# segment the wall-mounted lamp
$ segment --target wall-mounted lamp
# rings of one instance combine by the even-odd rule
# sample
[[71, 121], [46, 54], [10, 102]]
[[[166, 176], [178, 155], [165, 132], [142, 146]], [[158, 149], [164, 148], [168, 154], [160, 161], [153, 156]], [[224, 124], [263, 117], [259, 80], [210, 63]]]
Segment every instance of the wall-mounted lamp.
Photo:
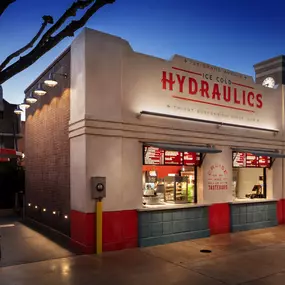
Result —
[[19, 106], [19, 104], [14, 111], [15, 114], [20, 115], [23, 111]]
[[39, 83], [37, 88], [34, 90], [34, 94], [39, 95], [37, 96], [42, 96], [46, 94], [48, 92], [44, 90], [41, 83]]
[[36, 101], [37, 103], [37, 98], [34, 97], [32, 91], [30, 94], [26, 99], [27, 102], [31, 104], [35, 103]]
[[50, 73], [48, 77], [48, 79], [44, 80], [44, 84], [48, 86], [49, 87], [55, 87], [58, 83], [58, 81], [56, 79], [56, 75], [60, 76], [64, 76], [62, 77], [67, 78], [67, 74], [65, 73]]
[[27, 103], [25, 99], [23, 102], [24, 103], [22, 103], [18, 106], [23, 110], [25, 110], [29, 108], [30, 106], [31, 105]]

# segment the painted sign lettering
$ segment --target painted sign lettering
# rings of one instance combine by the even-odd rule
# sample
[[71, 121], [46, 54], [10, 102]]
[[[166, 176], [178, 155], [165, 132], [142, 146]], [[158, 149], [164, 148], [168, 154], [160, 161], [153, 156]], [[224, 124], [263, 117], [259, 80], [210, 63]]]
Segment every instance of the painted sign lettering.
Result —
[[[179, 94], [172, 96], [173, 98], [192, 101], [194, 99], [206, 101], [210, 103], [228, 104], [246, 107], [250, 110], [255, 108], [262, 109], [263, 105], [262, 94], [256, 93], [253, 87], [233, 82], [226, 78], [222, 78], [218, 76], [214, 77], [212, 75], [193, 72], [187, 70], [187, 72], [197, 76], [188, 76], [178, 73], [162, 71], [162, 90], [175, 91], [184, 95], [184, 97], [179, 96]], [[207, 81], [215, 81], [217, 82], [211, 84]], [[223, 105], [218, 105], [221, 107], [227, 107]]]

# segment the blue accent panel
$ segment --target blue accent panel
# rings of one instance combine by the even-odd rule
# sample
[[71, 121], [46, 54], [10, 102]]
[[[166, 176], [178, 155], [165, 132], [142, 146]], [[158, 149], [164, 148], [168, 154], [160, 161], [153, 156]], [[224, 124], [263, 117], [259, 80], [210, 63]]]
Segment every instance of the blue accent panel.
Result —
[[273, 201], [266, 202], [259, 202], [261, 203], [256, 202], [241, 204], [231, 204], [230, 208], [231, 210], [231, 231], [233, 232], [250, 230], [271, 227], [278, 225], [277, 216], [277, 202]]
[[208, 216], [208, 207], [204, 206], [202, 207], [198, 207], [179, 209], [170, 209], [151, 211], [138, 211], [139, 231], [138, 229], [139, 237], [139, 246], [141, 247], [152, 246], [162, 244], [206, 237], [210, 236]]
[[173, 216], [172, 212], [163, 212], [163, 219], [164, 223], [166, 221], [172, 221], [173, 217]]

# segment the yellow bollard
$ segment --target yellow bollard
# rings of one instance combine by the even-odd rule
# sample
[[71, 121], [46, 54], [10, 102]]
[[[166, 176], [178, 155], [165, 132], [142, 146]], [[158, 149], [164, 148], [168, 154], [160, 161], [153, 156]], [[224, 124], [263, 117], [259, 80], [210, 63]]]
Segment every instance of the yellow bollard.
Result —
[[100, 200], [96, 200], [96, 254], [101, 254], [102, 252], [102, 203], [101, 198]]

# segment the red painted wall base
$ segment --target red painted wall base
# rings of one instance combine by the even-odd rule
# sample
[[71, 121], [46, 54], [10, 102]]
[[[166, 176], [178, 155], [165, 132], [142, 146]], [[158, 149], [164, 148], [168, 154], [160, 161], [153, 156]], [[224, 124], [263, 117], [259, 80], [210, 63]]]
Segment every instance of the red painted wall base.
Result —
[[[103, 212], [103, 230], [102, 234], [103, 244], [103, 251], [112, 251], [136, 247], [138, 246], [138, 225], [137, 210], [126, 210], [124, 211]], [[72, 243], [75, 247], [80, 248], [82, 252], [87, 254], [95, 252], [95, 221], [96, 223], [95, 213], [84, 213], [72, 210], [70, 215], [71, 237]]]
[[284, 224], [285, 222], [285, 199], [282, 199], [277, 202], [277, 213], [278, 223], [280, 224]]
[[209, 207], [209, 222], [210, 234], [212, 235], [216, 234], [229, 233], [230, 231], [230, 207], [228, 203], [223, 203], [221, 204], [214, 204]]

